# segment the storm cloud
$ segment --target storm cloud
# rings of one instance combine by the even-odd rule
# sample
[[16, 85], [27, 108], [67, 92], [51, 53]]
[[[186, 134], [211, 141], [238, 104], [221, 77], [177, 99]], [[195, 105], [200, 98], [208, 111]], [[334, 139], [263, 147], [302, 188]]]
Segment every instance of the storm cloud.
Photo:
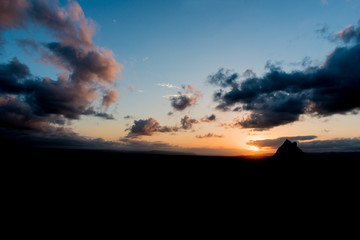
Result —
[[224, 111], [241, 111], [246, 113], [235, 125], [244, 128], [252, 128], [256, 130], [263, 130], [297, 121], [302, 114], [310, 114], [320, 116], [327, 116], [335, 114], [345, 114], [355, 112], [360, 109], [360, 98], [357, 96], [360, 91], [360, 49], [359, 28], [349, 27], [335, 35], [345, 43], [351, 42], [352, 44], [338, 47], [326, 57], [326, 59], [322, 65], [317, 67], [308, 67], [300, 71], [285, 72], [280, 67], [269, 64], [267, 66], [268, 71], [263, 77], [257, 77], [253, 74], [248, 75], [248, 71], [242, 75], [225, 69], [221, 69], [208, 77], [208, 82], [221, 88], [213, 94], [213, 100], [218, 103], [217, 108]]

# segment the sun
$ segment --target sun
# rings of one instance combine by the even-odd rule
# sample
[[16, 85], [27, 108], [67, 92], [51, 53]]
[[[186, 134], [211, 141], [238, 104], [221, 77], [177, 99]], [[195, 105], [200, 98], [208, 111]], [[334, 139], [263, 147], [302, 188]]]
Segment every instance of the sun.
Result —
[[256, 146], [251, 146], [251, 150], [257, 152], [261, 149], [260, 148]]

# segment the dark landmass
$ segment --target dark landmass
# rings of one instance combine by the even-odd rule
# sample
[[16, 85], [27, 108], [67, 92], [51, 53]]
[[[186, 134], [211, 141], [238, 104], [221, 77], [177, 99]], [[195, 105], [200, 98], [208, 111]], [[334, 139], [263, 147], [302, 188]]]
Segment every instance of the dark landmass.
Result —
[[7, 148], [2, 150], [1, 168], [4, 187], [10, 189], [10, 194], [22, 197], [15, 200], [19, 203], [34, 196], [46, 196], [51, 199], [64, 198], [58, 194], [62, 193], [68, 197], [64, 201], [71, 201], [71, 196], [81, 196], [85, 192], [90, 199], [102, 199], [104, 195], [108, 199], [126, 200], [130, 204], [134, 203], [141, 206], [145, 203], [153, 202], [161, 196], [166, 201], [173, 199], [190, 203], [195, 200], [190, 196], [201, 196], [204, 192], [210, 197], [219, 199], [225, 196], [237, 198], [249, 198], [243, 194], [246, 189], [256, 194], [265, 194], [264, 199], [271, 196], [276, 188], [285, 188], [286, 192], [280, 193], [286, 195], [288, 190], [296, 193], [300, 188], [304, 192], [310, 192], [315, 195], [327, 188], [330, 192], [334, 189], [346, 189], [353, 188], [359, 181], [360, 153], [323, 153], [311, 154], [305, 153], [297, 155], [285, 149], [287, 154], [276, 155], [271, 157], [251, 156], [224, 157], [218, 156], [201, 156], [193, 154], [183, 155], [179, 153], [163, 152], [154, 151], [150, 152], [126, 152], [99, 150], [39, 148], [24, 149]]

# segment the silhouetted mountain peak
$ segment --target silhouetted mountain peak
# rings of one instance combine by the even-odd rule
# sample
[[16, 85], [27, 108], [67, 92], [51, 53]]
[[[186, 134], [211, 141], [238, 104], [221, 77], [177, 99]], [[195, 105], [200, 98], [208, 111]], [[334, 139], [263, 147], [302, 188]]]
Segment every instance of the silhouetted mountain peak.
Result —
[[302, 157], [305, 155], [303, 151], [298, 147], [296, 142], [292, 142], [287, 139], [284, 142], [278, 149], [274, 155], [275, 158], [297, 158]]

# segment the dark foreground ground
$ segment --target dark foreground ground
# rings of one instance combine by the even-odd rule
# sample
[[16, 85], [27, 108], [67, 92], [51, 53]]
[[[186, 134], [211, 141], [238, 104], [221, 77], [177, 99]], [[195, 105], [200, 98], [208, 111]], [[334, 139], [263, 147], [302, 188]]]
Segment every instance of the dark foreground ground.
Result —
[[[61, 216], [80, 211], [85, 217], [93, 217], [95, 208], [99, 212], [113, 215], [117, 218], [123, 218], [125, 211], [127, 222], [148, 216], [146, 222], [153, 222], [159, 211], [166, 214], [163, 220], [166, 222], [169, 216], [173, 217], [185, 215], [188, 220], [197, 222], [191, 216], [199, 212], [206, 218], [212, 218], [215, 209], [223, 213], [232, 214], [237, 210], [236, 217], [242, 216], [244, 210], [252, 212], [252, 209], [270, 209], [277, 213], [279, 206], [291, 206], [292, 212], [295, 210], [301, 212], [309, 205], [313, 207], [328, 206], [329, 199], [332, 203], [331, 208], [338, 205], [338, 198], [343, 200], [342, 208], [348, 206], [349, 201], [357, 201], [360, 164], [359, 154], [314, 154], [302, 159], [294, 157], [283, 159], [244, 157], [220, 157], [151, 153], [129, 153], [109, 151], [49, 149], [2, 149], [1, 161], [2, 196], [10, 203], [5, 206], [16, 205], [10, 209], [27, 212], [31, 210], [30, 216], [36, 216], [38, 209], [49, 210], [51, 217], [55, 208]], [[66, 216], [67, 221], [78, 221]]]
[[186, 179], [197, 176], [210, 177], [222, 177], [226, 178], [237, 177], [242, 175], [253, 174], [295, 173], [299, 174], [314, 173], [339, 174], [359, 172], [360, 168], [360, 152], [356, 153], [341, 153], [307, 154], [303, 157], [290, 156], [285, 158], [279, 159], [271, 157], [262, 157], [248, 156], [230, 157], [187, 155], [181, 155], [176, 153], [152, 152], [126, 152], [95, 150], [57, 149], [3, 149], [2, 160], [4, 169], [8, 168], [9, 171], [16, 171], [27, 175], [46, 174], [50, 176], [58, 175], [63, 177], [81, 175], [85, 176], [114, 177], [121, 177], [140, 178], [147, 177], [153, 179], [158, 177], [173, 178], [177, 177]]

